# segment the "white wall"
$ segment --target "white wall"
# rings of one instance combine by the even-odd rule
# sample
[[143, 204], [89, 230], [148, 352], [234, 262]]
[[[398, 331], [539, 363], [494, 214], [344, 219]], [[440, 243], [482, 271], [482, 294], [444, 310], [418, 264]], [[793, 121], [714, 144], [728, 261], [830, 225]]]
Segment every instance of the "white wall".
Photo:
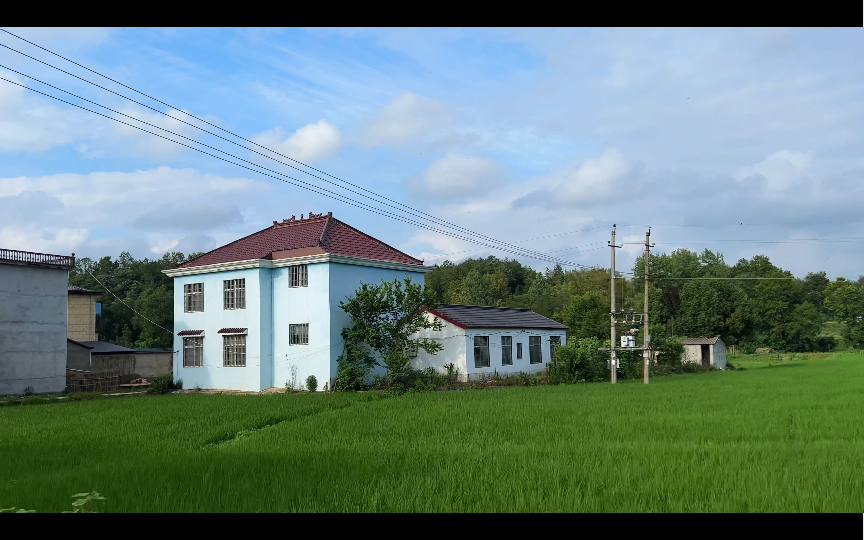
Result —
[[[726, 366], [726, 348], [722, 340], [718, 340], [714, 345], [709, 345], [710, 365], [714, 366], [719, 369], [724, 369]], [[684, 345], [685, 351], [682, 357], [682, 362], [701, 364], [701, 345]]]
[[[444, 349], [433, 355], [423, 350], [418, 348], [417, 357], [411, 359], [411, 366], [416, 369], [424, 369], [431, 367], [442, 373], [446, 372], [444, 365], [452, 362], [458, 370], [460, 380], [466, 380], [468, 372], [466, 360], [466, 349], [467, 341], [466, 330], [447, 321], [442, 320], [443, 326], [441, 331], [437, 331], [426, 329], [420, 331], [413, 337], [420, 338], [431, 338], [439, 340]], [[435, 318], [432, 314], [426, 313], [427, 319]]]
[[37, 393], [62, 392], [66, 385], [68, 286], [68, 270], [9, 264], [0, 264], [0, 394], [22, 394], [29, 386]]
[[[550, 349], [550, 336], [558, 336], [562, 345], [566, 344], [566, 333], [562, 330], [525, 330], [503, 329], [467, 329], [466, 334], [467, 360], [469, 377], [482, 374], [491, 374], [495, 372], [509, 374], [524, 372], [542, 372], [551, 360]], [[473, 340], [474, 336], [489, 336], [490, 354], [490, 368], [475, 368]], [[542, 363], [530, 364], [529, 341], [529, 336], [541, 336]], [[502, 365], [502, 355], [501, 336], [512, 336], [513, 365]], [[522, 343], [523, 355], [521, 359], [517, 359], [517, 343]]]

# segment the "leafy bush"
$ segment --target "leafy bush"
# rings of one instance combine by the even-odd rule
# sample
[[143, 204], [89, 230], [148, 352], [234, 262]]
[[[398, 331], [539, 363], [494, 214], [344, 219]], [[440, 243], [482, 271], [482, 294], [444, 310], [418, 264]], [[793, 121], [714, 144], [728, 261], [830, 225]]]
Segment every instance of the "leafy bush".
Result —
[[557, 348], [554, 360], [549, 365], [549, 379], [552, 384], [603, 381], [609, 378], [609, 353], [605, 351], [600, 351], [601, 343], [599, 339], [595, 337], [589, 338], [571, 338], [567, 344]]
[[318, 383], [317, 378], [313, 375], [309, 375], [306, 380], [306, 387], [309, 392], [317, 392]]
[[714, 366], [704, 366], [700, 364], [685, 362], [686, 363], [679, 362], [675, 364], [653, 364], [649, 367], [651, 376], [667, 376], [676, 374], [697, 373], [702, 373], [716, 370]]
[[179, 379], [175, 381], [172, 374], [169, 373], [155, 377], [151, 380], [150, 385], [147, 390], [148, 393], [155, 394], [166, 394], [175, 389], [182, 389], [182, 380]]

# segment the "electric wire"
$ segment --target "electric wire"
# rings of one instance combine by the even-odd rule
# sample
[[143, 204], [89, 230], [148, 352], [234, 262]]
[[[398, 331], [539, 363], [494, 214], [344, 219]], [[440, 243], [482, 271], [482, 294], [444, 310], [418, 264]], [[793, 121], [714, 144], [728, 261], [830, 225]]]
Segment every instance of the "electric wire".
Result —
[[[97, 115], [145, 132], [217, 159], [251, 171], [313, 192], [365, 210], [450, 237], [520, 256], [557, 264], [585, 268], [590, 268], [589, 266], [548, 256], [544, 254], [515, 247], [521, 251], [516, 251], [485, 243], [473, 238], [467, 237], [432, 227], [427, 225], [360, 202], [338, 193], [317, 186], [313, 186], [303, 181], [281, 173], [277, 173], [291, 180], [286, 180], [245, 165], [240, 164], [219, 156], [162, 135], [87, 108], [8, 79], [0, 76], [2, 80]], [[263, 168], [241, 158], [237, 158], [256, 167]]]
[[[40, 80], [4, 65], [0, 64], [0, 67], [7, 69], [13, 72], [60, 91], [89, 103], [130, 119], [136, 121], [153, 128], [169, 133], [174, 136], [182, 138], [210, 149], [221, 153], [248, 164], [254, 167], [257, 167], [263, 170], [289, 178], [305, 184], [312, 185], [302, 180], [297, 179], [280, 172], [268, 168], [254, 163], [245, 159], [201, 142], [191, 138], [145, 121], [130, 115], [121, 112], [111, 108], [92, 101], [86, 98], [84, 98], [73, 93]], [[536, 251], [509, 244], [493, 239], [491, 241], [507, 246], [511, 246], [516, 249], [532, 254], [542, 253]], [[425, 227], [422, 225], [418, 224], [412, 220], [410, 223], [442, 234], [447, 234], [446, 232], [436, 228]], [[48, 97], [54, 97], [31, 88], [19, 84], [20, 86], [39, 93]], [[399, 211], [399, 209], [390, 204], [382, 203], [384, 204]], [[393, 215], [389, 211], [383, 210], [386, 214], [381, 215]], [[361, 194], [349, 189], [349, 191], [358, 195], [365, 196]], [[488, 238], [476, 233], [472, 233], [481, 238]], [[78, 106], [67, 101], [59, 100], [72, 105]], [[323, 189], [329, 193], [335, 193], [320, 187], [319, 189]], [[2, 79], [14, 84], [18, 84], [8, 80], [9, 79]], [[89, 112], [96, 112], [82, 107], [85, 110]], [[145, 132], [159, 136], [161, 136], [145, 130]], [[365, 204], [358, 201], [354, 201], [360, 204]], [[547, 237], [555, 236], [559, 236], [557, 235], [550, 235]], [[569, 233], [559, 233], [562, 234], [571, 234]], [[588, 231], [592, 229], [584, 229]], [[355, 199], [348, 199], [353, 201]], [[136, 127], [135, 125], [130, 127]], [[176, 140], [171, 142], [177, 142]], [[553, 260], [548, 262], [554, 262]], [[341, 196], [345, 196], [340, 194], [339, 194]]]
[[[539, 253], [495, 239], [436, 217], [337, 177], [308, 165], [218, 126], [104, 75], [1, 28], [4, 32], [107, 79], [195, 119], [232, 135], [246, 142], [290, 160], [309, 169], [361, 190], [387, 202], [376, 200], [371, 197], [342, 186], [337, 186], [343, 189], [400, 211], [428, 221], [498, 244], [528, 252]], [[17, 50], [0, 42], [1, 46], [47, 66], [161, 114], [231, 143], [330, 184], [337, 185], [326, 179], [267, 155], [176, 117], [102, 86]], [[160, 127], [149, 124], [139, 119], [122, 113], [118, 113], [146, 124], [189, 140], [193, 140]], [[72, 93], [6, 67], [8, 69], [71, 95]], [[84, 98], [74, 96], [99, 106], [114, 111]], [[393, 203], [409, 210], [401, 210], [388, 203]], [[195, 142], [229, 155], [225, 152], [199, 142]]]
[[116, 299], [136, 314], [152, 324], [165, 331], [173, 335], [174, 335], [174, 332], [167, 329], [156, 323], [145, 316], [130, 306], [123, 300], [117, 296], [114, 292], [109, 289], [93, 274], [88, 269], [84, 270], [99, 283], [100, 286], [108, 292]]

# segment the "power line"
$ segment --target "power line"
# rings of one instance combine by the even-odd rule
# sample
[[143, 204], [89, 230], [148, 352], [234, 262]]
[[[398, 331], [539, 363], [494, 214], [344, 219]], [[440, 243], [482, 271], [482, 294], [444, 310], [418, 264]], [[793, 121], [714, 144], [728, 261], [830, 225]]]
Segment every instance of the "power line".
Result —
[[[480, 250], [478, 249], [472, 249], [470, 250], [466, 250], [444, 254], [438, 254], [429, 256], [429, 258], [436, 258], [447, 257], [453, 255], [470, 252], [475, 252]], [[574, 246], [546, 252], [547, 253], [554, 253], [562, 251], [600, 244], [604, 244], [607, 242], [593, 242], [595, 243], [586, 244], [579, 246]], [[528, 240], [518, 241], [521, 242], [530, 241]], [[592, 250], [584, 250], [587, 251], [594, 251]]]
[[85, 268], [85, 271], [98, 282], [100, 286], [108, 292], [116, 299], [136, 314], [152, 324], [165, 331], [173, 335], [174, 335], [174, 332], [167, 329], [158, 324], [146, 317], [136, 310], [130, 306], [123, 300], [117, 296], [114, 292], [109, 289], [93, 274], [89, 270]]
[[[313, 192], [368, 211], [447, 236], [520, 256], [567, 266], [590, 268], [589, 266], [548, 256], [544, 254], [516, 246], [513, 247], [521, 251], [513, 251], [497, 245], [486, 244], [474, 238], [470, 238], [432, 227], [427, 225], [360, 202], [344, 195], [321, 188], [282, 173], [274, 172], [290, 180], [287, 180], [213, 154], [173, 139], [87, 108], [85, 107], [34, 89], [0, 76], [0, 79], [53, 99], [142, 131], [204, 154], [248, 170]], [[270, 170], [224, 152], [227, 155], [234, 157], [261, 169]]]
[[[831, 243], [851, 243], [864, 242], [864, 238], [802, 238], [800, 239], [774, 240], [727, 239], [720, 239], [696, 241], [684, 241], [656, 242], [656, 244], [672, 245], [685, 244], [703, 244], [715, 242], [746, 243], [783, 244], [784, 243], [818, 243], [822, 242]], [[638, 242], [625, 242], [625, 244], [638, 244]]]
[[[411, 211], [400, 210], [391, 204], [380, 201], [375, 202], [432, 222], [498, 244], [530, 253], [541, 254], [540, 252], [519, 247], [470, 230], [426, 213], [399, 202], [386, 197], [329, 174], [257, 143], [171, 105], [137, 90], [43, 47], [36, 44], [4, 29], [0, 29], [9, 34], [30, 44], [102, 77], [182, 113], [188, 116], [265, 150], [290, 160], [311, 170], [318, 172], [336, 180], [371, 194], [375, 197], [398, 205]], [[1, 46], [54, 69], [154, 111], [167, 117], [176, 120], [255, 153], [323, 181], [336, 185], [331, 181], [252, 149], [200, 127], [109, 89], [3, 44]], [[149, 124], [141, 120], [122, 113], [118, 113], [161, 130], [197, 143], [220, 152], [231, 155], [223, 151], [160, 127]], [[375, 200], [369, 196], [344, 187], [338, 186], [360, 196]], [[70, 92], [64, 90], [30, 77], [41, 83], [74, 96]], [[78, 96], [78, 98], [109, 110], [113, 110]], [[251, 163], [235, 156], [231, 156], [244, 162]], [[11, 70], [24, 76], [28, 76], [15, 70]], [[265, 170], [271, 170], [264, 167], [254, 165]]]
[[793, 280], [799, 278], [793, 277], [680, 277], [658, 276], [651, 275], [650, 280]]

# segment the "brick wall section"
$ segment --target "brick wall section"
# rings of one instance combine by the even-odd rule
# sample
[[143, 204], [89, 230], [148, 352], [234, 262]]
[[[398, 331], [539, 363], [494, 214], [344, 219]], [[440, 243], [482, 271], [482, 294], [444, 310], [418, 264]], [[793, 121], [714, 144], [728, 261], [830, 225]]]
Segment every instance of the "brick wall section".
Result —
[[90, 295], [68, 294], [68, 315], [67, 338], [77, 341], [96, 341], [98, 340], [95, 328], [95, 320], [96, 316], [95, 309], [96, 296]]

